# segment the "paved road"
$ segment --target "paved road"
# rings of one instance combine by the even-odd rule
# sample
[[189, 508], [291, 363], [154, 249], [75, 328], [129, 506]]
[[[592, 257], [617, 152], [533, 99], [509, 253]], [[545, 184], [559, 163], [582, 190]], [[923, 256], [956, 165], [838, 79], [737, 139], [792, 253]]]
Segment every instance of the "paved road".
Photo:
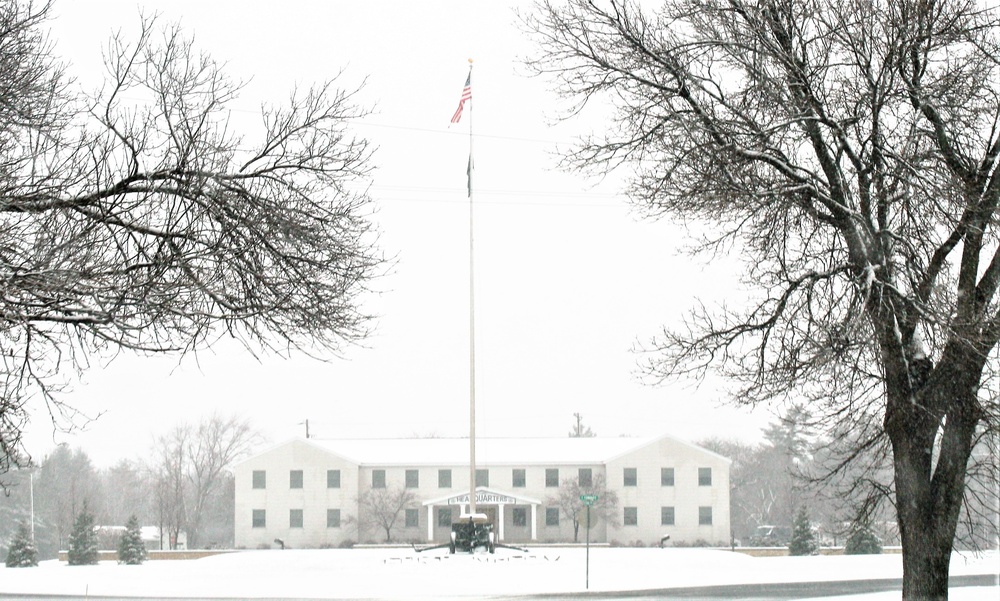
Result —
[[[502, 597], [488, 597], [489, 601], [552, 601], [583, 598], [595, 601], [625, 599], [636, 601], [660, 601], [674, 599], [701, 601], [732, 600], [747, 601], [773, 601], [861, 594], [901, 590], [902, 579], [889, 579], [821, 582], [731, 585], [689, 588], [676, 588], [634, 591], [549, 594]], [[176, 597], [167, 598], [151, 597], [120, 597], [4, 594], [0, 592], [0, 599], [46, 600], [59, 601], [179, 601]], [[968, 575], [950, 577], [950, 588], [972, 586], [1000, 586], [997, 575]], [[292, 598], [254, 599], [254, 601], [296, 601]], [[211, 598], [211, 601], [246, 601], [242, 598]]]
[[[591, 593], [584, 595], [577, 593], [523, 597], [518, 599], [536, 601], [554, 601], [581, 597], [594, 600], [629, 599], [635, 601], [661, 601], [667, 599], [679, 599], [700, 601], [727, 600], [753, 601], [792, 600], [830, 596], [855, 595], [889, 591], [902, 591], [902, 578], [890, 579], [797, 583], [781, 583], [729, 585], [689, 588], [676, 588], [640, 591], [625, 591], [614, 593]], [[967, 576], [952, 576], [949, 580], [950, 588], [969, 586], [998, 586], [998, 577], [994, 575], [971, 575]]]

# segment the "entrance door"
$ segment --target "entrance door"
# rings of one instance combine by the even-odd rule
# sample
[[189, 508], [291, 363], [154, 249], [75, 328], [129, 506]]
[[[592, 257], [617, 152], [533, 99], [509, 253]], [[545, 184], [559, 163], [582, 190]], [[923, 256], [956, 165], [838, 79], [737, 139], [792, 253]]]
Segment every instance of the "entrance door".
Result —
[[489, 521], [493, 526], [493, 532], [499, 532], [498, 527], [498, 506], [485, 506], [480, 508], [477, 507], [477, 511], [484, 513], [487, 517]]

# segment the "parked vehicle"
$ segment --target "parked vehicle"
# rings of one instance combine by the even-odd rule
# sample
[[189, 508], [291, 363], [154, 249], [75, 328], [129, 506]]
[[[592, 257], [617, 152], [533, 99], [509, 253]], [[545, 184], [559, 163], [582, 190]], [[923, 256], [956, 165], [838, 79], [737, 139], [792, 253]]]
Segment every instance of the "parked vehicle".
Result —
[[770, 547], [787, 546], [791, 538], [792, 527], [769, 525], [763, 525], [758, 527], [750, 537], [748, 542], [750, 546]]

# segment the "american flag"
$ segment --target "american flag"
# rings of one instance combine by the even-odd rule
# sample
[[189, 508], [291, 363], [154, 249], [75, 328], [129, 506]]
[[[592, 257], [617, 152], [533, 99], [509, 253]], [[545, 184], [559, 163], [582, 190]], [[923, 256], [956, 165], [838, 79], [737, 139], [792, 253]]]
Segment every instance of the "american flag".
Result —
[[464, 107], [465, 102], [471, 98], [471, 69], [467, 78], [462, 93], [459, 104], [451, 119], [452, 124], [458, 123], [460, 121]]

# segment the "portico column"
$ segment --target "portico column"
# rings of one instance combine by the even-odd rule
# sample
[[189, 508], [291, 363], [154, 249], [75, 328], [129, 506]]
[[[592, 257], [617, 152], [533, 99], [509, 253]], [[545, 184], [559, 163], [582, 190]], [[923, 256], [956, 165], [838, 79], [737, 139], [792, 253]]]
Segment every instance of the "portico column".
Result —
[[531, 504], [531, 540], [537, 540], [537, 504]]
[[434, 505], [428, 505], [427, 510], [427, 539], [429, 542], [433, 541], [433, 536], [434, 522], [433, 517], [434, 511]]
[[504, 509], [505, 505], [501, 503], [498, 506], [498, 519], [499, 523], [498, 534], [498, 540], [503, 542], [504, 538]]

